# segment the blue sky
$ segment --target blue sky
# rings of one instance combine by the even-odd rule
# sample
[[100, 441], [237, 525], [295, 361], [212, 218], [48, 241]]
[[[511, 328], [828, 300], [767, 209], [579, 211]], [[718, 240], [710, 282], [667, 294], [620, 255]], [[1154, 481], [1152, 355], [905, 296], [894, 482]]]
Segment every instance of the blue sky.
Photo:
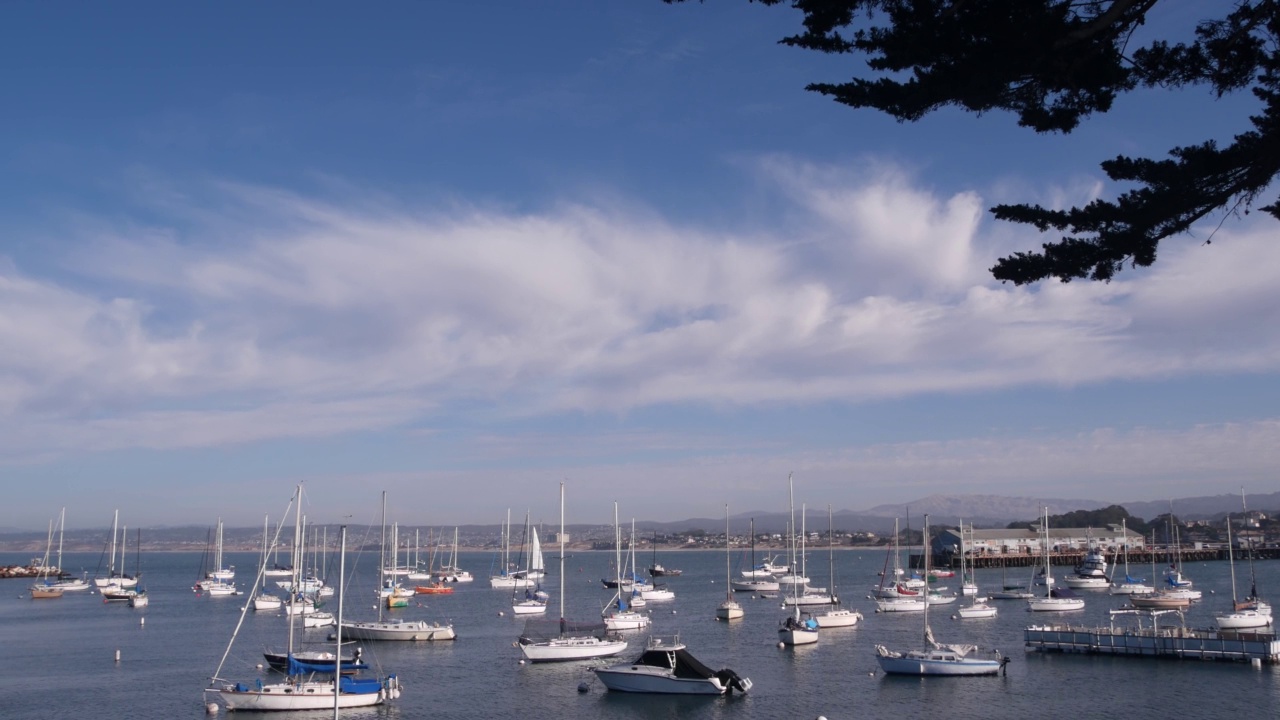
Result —
[[[776, 40], [800, 28], [795, 10], [739, 3], [561, 2], [256, 4], [0, 5], [0, 448], [0, 527], [39, 527], [66, 505], [69, 527], [104, 526], [117, 506], [129, 525], [254, 523], [283, 507], [297, 481], [306, 481], [314, 520], [374, 519], [382, 489], [402, 523], [496, 522], [509, 507], [554, 521], [557, 483], [567, 481], [570, 521], [608, 521], [616, 499], [624, 515], [659, 520], [785, 508], [787, 472], [795, 471], [797, 502], [856, 510], [945, 492], [1126, 501], [1274, 489], [1280, 458], [1280, 256], [1274, 223], [1253, 216], [1212, 216], [1191, 236], [1164, 243], [1157, 265], [1103, 284], [1000, 286], [986, 272], [998, 257], [1045, 241], [1027, 229], [992, 222], [985, 209], [1002, 201], [1072, 205], [1115, 194], [1096, 164], [1118, 153], [1159, 157], [1171, 147], [1243, 132], [1252, 99], [1137, 92], [1068, 136], [1034, 136], [1006, 116], [940, 112], [912, 125], [838, 105], [802, 87], [858, 73], [858, 62], [781, 47]], [[1148, 25], [1186, 33], [1197, 8], [1175, 7]]]

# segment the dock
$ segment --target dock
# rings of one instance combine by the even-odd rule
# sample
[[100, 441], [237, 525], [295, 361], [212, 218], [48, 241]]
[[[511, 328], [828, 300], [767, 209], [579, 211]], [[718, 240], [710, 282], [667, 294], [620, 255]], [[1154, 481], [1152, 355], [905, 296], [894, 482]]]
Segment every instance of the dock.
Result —
[[[1190, 629], [1182, 625], [1160, 627], [1159, 616], [1177, 611], [1162, 610], [1149, 612], [1137, 611], [1113, 611], [1113, 617], [1117, 614], [1132, 614], [1140, 617], [1137, 627], [1086, 627], [1067, 624], [1033, 625], [1025, 630], [1025, 648], [1041, 652], [1072, 653], [1203, 660], [1269, 664], [1280, 664], [1280, 642], [1274, 632], [1224, 631], [1209, 629]], [[1152, 620], [1146, 628], [1142, 626], [1141, 617], [1148, 617]]]

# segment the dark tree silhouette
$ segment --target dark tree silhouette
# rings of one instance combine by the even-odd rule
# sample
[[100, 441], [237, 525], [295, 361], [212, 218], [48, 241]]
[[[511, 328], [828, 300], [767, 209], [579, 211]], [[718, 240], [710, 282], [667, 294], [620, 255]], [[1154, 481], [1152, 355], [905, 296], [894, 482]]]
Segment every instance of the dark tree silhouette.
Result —
[[1113, 200], [1096, 200], [1083, 207], [1055, 211], [1036, 205], [1001, 205], [991, 209], [996, 218], [1064, 234], [1038, 251], [1019, 252], [999, 260], [991, 272], [998, 279], [1024, 285], [1048, 278], [1109, 280], [1127, 264], [1146, 267], [1155, 262], [1159, 241], [1184, 233], [1196, 222], [1213, 213], [1248, 212], [1255, 207], [1280, 219], [1280, 205], [1257, 203], [1280, 169], [1280, 5], [1277, 0], [1252, 0], [1198, 5], [1208, 17], [1195, 27], [1194, 41], [1176, 44], [1157, 38], [1140, 47], [1129, 47], [1135, 32], [1158, 7], [1176, 4], [1157, 0], [750, 0], [765, 5], [787, 4], [803, 13], [804, 32], [780, 40], [787, 45], [829, 53], [865, 55], [869, 77], [855, 77], [843, 83], [812, 82], [808, 88], [854, 108], [874, 108], [909, 122], [950, 104], [977, 113], [1002, 110], [1016, 114], [1020, 124], [1039, 132], [1070, 132], [1087, 116], [1108, 111], [1117, 95], [1141, 87], [1182, 88], [1201, 85], [1218, 96], [1249, 90], [1261, 103], [1261, 111], [1249, 118], [1253, 128], [1236, 136], [1230, 146], [1220, 147], [1213, 141], [1170, 150], [1168, 160], [1118, 157], [1100, 163], [1109, 178], [1130, 188]]

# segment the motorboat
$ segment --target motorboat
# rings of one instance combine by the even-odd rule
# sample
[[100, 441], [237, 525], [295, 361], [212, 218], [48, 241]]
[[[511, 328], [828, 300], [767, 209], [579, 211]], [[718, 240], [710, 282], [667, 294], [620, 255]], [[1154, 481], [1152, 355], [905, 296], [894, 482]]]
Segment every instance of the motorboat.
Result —
[[741, 677], [728, 668], [714, 671], [693, 656], [677, 638], [669, 642], [659, 638], [651, 638], [644, 652], [635, 660], [629, 663], [593, 669], [596, 675], [609, 691], [616, 692], [689, 695], [723, 695], [735, 691], [747, 693], [753, 685], [750, 679]]

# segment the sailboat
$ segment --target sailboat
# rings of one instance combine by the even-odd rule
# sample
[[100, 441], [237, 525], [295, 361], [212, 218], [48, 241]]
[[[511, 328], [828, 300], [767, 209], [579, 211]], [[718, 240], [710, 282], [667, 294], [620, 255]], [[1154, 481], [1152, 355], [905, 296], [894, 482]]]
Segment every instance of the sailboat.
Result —
[[[1272, 622], [1270, 605], [1257, 598], [1256, 578], [1253, 574], [1252, 551], [1250, 555], [1251, 593], [1249, 598], [1242, 602], [1238, 598], [1236, 588], [1236, 578], [1233, 549], [1231, 539], [1231, 518], [1229, 513], [1227, 519], [1227, 541], [1231, 573], [1232, 597], [1232, 611], [1214, 616], [1219, 629], [1228, 630], [1248, 629], [1271, 626]], [[1242, 489], [1242, 506], [1244, 503], [1244, 494]]]
[[1124, 537], [1123, 557], [1124, 571], [1124, 579], [1119, 582], [1113, 582], [1110, 591], [1111, 595], [1124, 595], [1147, 594], [1154, 592], [1154, 587], [1145, 584], [1145, 579], [1131, 577], [1129, 563], [1129, 545], [1127, 531], [1127, 520], [1122, 517], [1122, 537]]
[[[535, 581], [534, 588], [525, 587], [522, 599], [517, 600], [513, 597], [513, 613], [519, 615], [540, 614], [546, 612], [549, 597], [546, 592], [542, 590], [540, 584]], [[525, 569], [526, 577], [542, 578], [542, 552], [536, 529], [530, 523], [530, 519], [527, 512], [526, 517], [526, 534], [531, 538], [529, 560]]]
[[53, 521], [50, 519], [46, 547], [46, 551], [40, 564], [40, 580], [29, 587], [30, 599], [57, 599], [63, 597], [63, 590], [55, 586], [50, 577], [50, 573], [56, 570], [50, 566], [50, 557], [52, 545]]
[[87, 579], [87, 571], [82, 578], [76, 578], [63, 570], [62, 566], [63, 560], [63, 540], [65, 528], [65, 508], [61, 508], [58, 524], [58, 540], [56, 560], [55, 566], [49, 570], [52, 577], [47, 578], [45, 584], [65, 592], [88, 591], [91, 586]]
[[458, 528], [455, 526], [453, 545], [452, 552], [448, 564], [439, 569], [435, 574], [438, 579], [444, 582], [462, 583], [467, 582], [473, 582], [474, 578], [470, 572], [459, 567], [458, 562]]
[[607, 628], [602, 624], [581, 625], [569, 622], [565, 617], [565, 545], [564, 483], [560, 483], [560, 490], [559, 617], [558, 626], [553, 632], [544, 621], [540, 629], [536, 621], [527, 621], [518, 643], [524, 657], [532, 662], [546, 662], [591, 659], [616, 655], [626, 650], [628, 644], [626, 640], [599, 634]]
[[[876, 599], [876, 613], [899, 612], [924, 612], [926, 587], [916, 589], [908, 587], [903, 580], [904, 572], [901, 566], [899, 520], [895, 518], [893, 543], [886, 556], [885, 566], [881, 573], [880, 583], [873, 589], [873, 594]], [[893, 568], [889, 568], [890, 558], [893, 562]]]
[[[137, 594], [136, 577], [135, 580], [135, 585], [129, 587], [119, 586], [109, 586], [101, 590], [101, 594], [105, 602], [128, 602]], [[127, 526], [121, 531], [121, 557], [120, 572], [125, 573], [124, 561], [127, 542]]]
[[733, 620], [743, 618], [745, 613], [741, 605], [734, 600], [731, 583], [730, 536], [728, 504], [725, 504], [725, 516], [726, 526], [725, 539], [726, 561], [726, 586], [725, 601], [716, 608], [716, 618], [726, 620]]
[[[248, 609], [247, 603], [209, 687], [204, 690], [206, 699], [213, 697], [221, 700], [228, 710], [245, 710], [274, 711], [335, 709], [359, 707], [378, 705], [400, 696], [401, 690], [398, 678], [394, 675], [377, 678], [362, 678], [337, 672], [341, 663], [333, 661], [310, 664], [299, 659], [294, 653], [294, 622], [290, 618], [286, 667], [286, 677], [282, 682], [264, 683], [259, 679], [253, 686], [239, 682], [232, 683], [219, 677]], [[338, 613], [341, 618], [345, 592], [346, 525], [341, 528], [340, 572]], [[343, 639], [342, 626], [339, 622], [335, 645], [335, 657], [341, 657]], [[300, 511], [295, 520], [296, 532], [301, 533]], [[329, 674], [331, 679], [316, 679], [316, 674]], [[301, 485], [295, 497], [300, 506]], [[255, 579], [255, 585], [262, 581], [260, 577]]]
[[828, 504], [829, 526], [829, 536], [828, 540], [829, 552], [829, 577], [831, 585], [831, 596], [832, 606], [824, 612], [818, 613], [814, 617], [820, 628], [850, 627], [855, 625], [863, 619], [860, 612], [846, 608], [840, 607], [840, 601], [836, 593], [836, 577], [834, 567], [834, 530], [831, 506]]
[[[134, 587], [138, 580], [116, 571], [116, 554], [119, 513], [118, 509], [114, 511], [110, 543], [110, 552], [108, 573], [106, 577], [102, 578], [95, 577], [94, 582], [95, 587], [101, 589], [113, 586], [124, 587]], [[121, 567], [123, 564], [123, 552], [121, 558]]]
[[501, 565], [499, 573], [490, 577], [490, 587], [496, 589], [506, 589], [532, 587], [534, 583], [527, 577], [525, 572], [520, 570], [513, 570], [510, 561], [510, 509], [508, 509], [503, 532], [503, 540], [501, 552]]
[[1044, 534], [1043, 547], [1043, 555], [1044, 565], [1043, 570], [1045, 594], [1043, 597], [1034, 597], [1027, 600], [1029, 611], [1072, 611], [1083, 610], [1085, 606], [1084, 599], [1074, 595], [1068, 588], [1054, 588], [1050, 561], [1048, 509], [1046, 505], [1044, 512], [1043, 530]]
[[654, 533], [653, 554], [653, 559], [652, 563], [648, 569], [648, 572], [651, 577], [676, 576], [681, 575], [683, 571], [678, 569], [666, 568], [657, 561], [656, 553], [658, 542], [658, 537], [656, 529]]
[[[421, 620], [413, 621], [400, 618], [383, 620], [383, 602], [378, 602], [377, 607], [378, 615], [376, 621], [339, 621], [340, 632], [354, 640], [419, 641], [455, 640], [456, 635], [452, 624], [429, 623]], [[386, 545], [384, 541], [380, 546], [379, 574], [380, 578], [386, 565]], [[386, 491], [382, 495], [382, 525], [385, 530]]]
[[[621, 536], [618, 514], [618, 503], [614, 502], [615, 526], [615, 564], [617, 583], [614, 596], [602, 611], [602, 616], [608, 630], [637, 630], [650, 626], [650, 616], [634, 610], [634, 597], [631, 590], [623, 587], [621, 580], [622, 575]], [[631, 600], [629, 605], [629, 595]]]
[[[802, 616], [799, 603], [793, 603], [794, 611], [785, 618], [778, 630], [780, 643], [790, 646], [813, 644], [819, 640], [818, 623], [810, 617]], [[789, 567], [796, 568], [796, 541], [794, 529], [794, 498], [793, 477], [790, 473], [788, 477], [789, 491], [790, 525], [791, 531], [788, 536], [789, 544]], [[792, 598], [798, 597], [801, 583], [792, 582], [791, 587]]]
[[755, 544], [756, 538], [754, 530], [754, 518], [750, 520], [750, 542], [751, 570], [741, 571], [742, 579], [731, 581], [730, 585], [734, 591], [759, 592], [776, 592], [780, 587], [770, 570], [772, 566], [769, 561], [757, 567], [755, 556]]
[[[144, 587], [139, 585], [135, 587], [134, 592], [127, 600], [131, 608], [142, 608], [149, 605], [149, 597]], [[141, 532], [139, 528], [136, 532], [136, 543], [135, 574], [140, 579], [142, 574], [141, 563]]]
[[214, 563], [214, 569], [209, 572], [206, 577], [210, 579], [223, 582], [227, 582], [235, 578], [235, 574], [234, 567], [224, 567], [223, 560], [223, 533], [224, 527], [222, 519], [218, 518], [217, 522], [216, 539], [216, 549]]
[[255, 610], [262, 611], [279, 610], [283, 605], [282, 598], [266, 593], [265, 579], [272, 569], [266, 568], [268, 547], [269, 516], [264, 515], [263, 545], [259, 575], [262, 579], [256, 586], [252, 603]]
[[[976, 645], [943, 645], [935, 640], [928, 619], [928, 603], [923, 610], [924, 649], [900, 652], [890, 650], [884, 645], [875, 645], [877, 660], [885, 673], [920, 676], [936, 675], [947, 676], [996, 675], [1009, 660], [997, 654], [997, 659], [982, 659], [971, 656], [979, 649]], [[925, 515], [923, 536], [925, 567], [929, 566], [930, 549], [928, 515]]]
[[[977, 595], [979, 589], [974, 579], [974, 571], [973, 564], [967, 560], [965, 537], [965, 526], [961, 518], [959, 522], [960, 541], [959, 555], [960, 559], [961, 595], [966, 596]], [[969, 532], [970, 540], [972, 540], [972, 527]]]
[[808, 585], [806, 553], [805, 548], [807, 508], [802, 503], [801, 524], [800, 559], [800, 573], [798, 577], [804, 581], [798, 595], [794, 593], [789, 596], [784, 596], [784, 605], [831, 605], [837, 602], [833, 595], [828, 593], [826, 588], [813, 587]]

